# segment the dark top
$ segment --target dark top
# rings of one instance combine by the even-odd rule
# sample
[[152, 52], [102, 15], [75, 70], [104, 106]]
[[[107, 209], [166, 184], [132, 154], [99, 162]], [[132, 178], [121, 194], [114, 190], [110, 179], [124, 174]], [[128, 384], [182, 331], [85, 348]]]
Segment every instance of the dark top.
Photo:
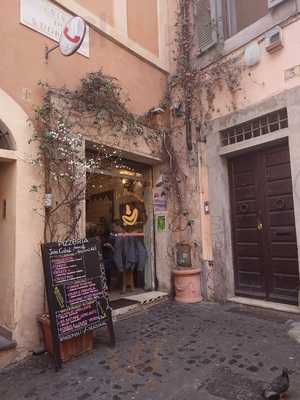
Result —
[[105, 244], [109, 244], [112, 246], [114, 246], [115, 239], [115, 235], [112, 234], [112, 233], [108, 233], [110, 234], [103, 235], [102, 240], [102, 247], [103, 259], [107, 260], [108, 259], [112, 259], [113, 257], [113, 249], [109, 246], [105, 246]]

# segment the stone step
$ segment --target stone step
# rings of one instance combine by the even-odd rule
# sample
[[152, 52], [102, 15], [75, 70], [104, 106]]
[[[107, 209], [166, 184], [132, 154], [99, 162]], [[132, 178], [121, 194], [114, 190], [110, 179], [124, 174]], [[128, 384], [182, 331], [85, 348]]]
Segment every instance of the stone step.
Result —
[[128, 296], [124, 297], [124, 299], [130, 300], [134, 302], [135, 304], [130, 305], [113, 310], [112, 315], [114, 321], [121, 319], [125, 319], [139, 313], [144, 311], [148, 307], [152, 305], [160, 303], [166, 301], [169, 297], [168, 293], [155, 291], [145, 292], [140, 294]]
[[8, 339], [2, 336], [0, 336], [0, 352], [9, 350], [14, 349], [17, 345], [16, 341]]

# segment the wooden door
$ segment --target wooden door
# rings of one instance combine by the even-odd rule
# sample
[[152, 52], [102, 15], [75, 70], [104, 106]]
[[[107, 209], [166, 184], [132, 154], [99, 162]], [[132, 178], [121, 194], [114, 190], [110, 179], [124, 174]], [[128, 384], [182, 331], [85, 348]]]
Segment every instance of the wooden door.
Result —
[[229, 161], [233, 236], [236, 295], [254, 297], [286, 303], [297, 304], [297, 289], [299, 285], [299, 272], [294, 213], [289, 151], [287, 145], [281, 145], [264, 150], [243, 155]]

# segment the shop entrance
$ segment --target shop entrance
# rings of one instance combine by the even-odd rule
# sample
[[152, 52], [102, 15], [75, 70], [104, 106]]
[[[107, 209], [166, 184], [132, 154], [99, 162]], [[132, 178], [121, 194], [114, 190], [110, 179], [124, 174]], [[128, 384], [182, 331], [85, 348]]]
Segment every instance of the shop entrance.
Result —
[[154, 290], [155, 284], [153, 250], [153, 231], [151, 183], [151, 167], [128, 160], [120, 160], [117, 165], [94, 173], [88, 176], [86, 196], [86, 237], [100, 236], [107, 279], [112, 299], [118, 298], [140, 293], [146, 290]]
[[255, 297], [285, 303], [297, 304], [298, 300], [299, 275], [298, 254], [296, 236], [292, 184], [288, 144], [282, 145], [246, 154], [233, 159], [229, 163], [234, 251], [236, 295]]

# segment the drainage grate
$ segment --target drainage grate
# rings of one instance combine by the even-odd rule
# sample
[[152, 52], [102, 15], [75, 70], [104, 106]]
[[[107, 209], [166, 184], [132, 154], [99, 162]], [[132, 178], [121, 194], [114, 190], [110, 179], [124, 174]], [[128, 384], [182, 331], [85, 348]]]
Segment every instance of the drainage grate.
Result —
[[230, 145], [264, 135], [283, 129], [288, 127], [288, 117], [287, 110], [288, 109], [284, 108], [265, 115], [246, 122], [221, 131], [220, 133], [222, 146]]

